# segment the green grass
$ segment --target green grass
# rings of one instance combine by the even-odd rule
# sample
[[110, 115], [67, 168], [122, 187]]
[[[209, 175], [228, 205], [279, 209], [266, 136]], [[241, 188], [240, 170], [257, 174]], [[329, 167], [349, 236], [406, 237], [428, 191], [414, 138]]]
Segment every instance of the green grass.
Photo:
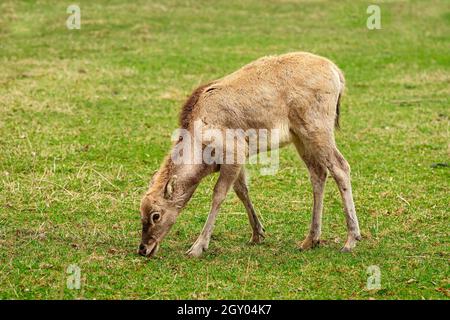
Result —
[[[68, 30], [65, 25], [67, 1], [19, 1], [6, 0], [0, 3], [0, 299], [136, 299], [266, 299], [308, 299], [312, 298], [365, 299], [449, 299], [449, 167], [430, 167], [434, 163], [449, 163], [450, 9], [446, 1], [387, 1], [380, 3], [383, 29], [370, 31], [366, 27], [366, 8], [373, 1], [219, 1], [77, 1], [81, 8], [81, 30]], [[139, 202], [151, 177], [170, 146], [170, 135], [176, 127], [179, 107], [193, 88], [208, 80], [218, 78], [263, 55], [308, 50], [334, 60], [345, 72], [348, 86], [342, 107], [341, 130], [336, 134], [339, 147], [352, 166], [354, 196], [364, 239], [351, 255], [338, 252], [345, 239], [345, 222], [338, 191], [332, 179], [327, 182], [323, 230], [324, 243], [319, 249], [301, 253], [295, 245], [305, 237], [309, 226], [312, 197], [307, 171], [291, 146], [282, 150], [280, 170], [276, 176], [259, 176], [257, 167], [249, 167], [251, 195], [268, 233], [263, 245], [249, 246], [250, 230], [243, 206], [232, 193], [222, 207], [207, 255], [200, 259], [188, 259], [184, 254], [201, 230], [209, 208], [214, 176], [207, 177], [163, 243], [157, 259], [147, 260], [135, 254], [140, 238]], [[81, 268], [82, 290], [66, 289], [67, 267], [73, 263]], [[366, 291], [368, 266], [380, 266], [382, 289]]]

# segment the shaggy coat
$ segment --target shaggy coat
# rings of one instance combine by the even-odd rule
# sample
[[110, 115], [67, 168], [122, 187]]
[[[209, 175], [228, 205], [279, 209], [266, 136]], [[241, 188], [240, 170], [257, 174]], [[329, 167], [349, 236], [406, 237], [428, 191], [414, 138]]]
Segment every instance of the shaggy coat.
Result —
[[[195, 121], [201, 120], [208, 128], [224, 129], [265, 129], [269, 130], [278, 129], [280, 133], [280, 146], [293, 143], [309, 171], [313, 190], [314, 200], [310, 232], [299, 247], [304, 250], [317, 246], [320, 241], [324, 186], [327, 175], [331, 173], [339, 188], [343, 201], [348, 231], [347, 240], [342, 251], [350, 251], [361, 237], [352, 196], [349, 165], [337, 148], [334, 137], [334, 129], [339, 126], [339, 103], [345, 87], [344, 76], [340, 69], [328, 59], [304, 52], [297, 52], [276, 56], [263, 57], [222, 78], [201, 86], [196, 89], [185, 103], [180, 113], [179, 127], [192, 132]], [[167, 233], [203, 178], [213, 172], [220, 172], [213, 194], [212, 205], [207, 221], [198, 239], [187, 253], [192, 256], [200, 256], [208, 247], [215, 220], [221, 204], [230, 188], [233, 187], [246, 209], [252, 230], [252, 243], [259, 243], [264, 237], [264, 230], [250, 200], [245, 180], [245, 172], [241, 164], [176, 164], [172, 161], [173, 149], [153, 178], [148, 191], [142, 200], [141, 211], [143, 225], [142, 240], [139, 251], [142, 255], [151, 256], [156, 252], [162, 239]]]

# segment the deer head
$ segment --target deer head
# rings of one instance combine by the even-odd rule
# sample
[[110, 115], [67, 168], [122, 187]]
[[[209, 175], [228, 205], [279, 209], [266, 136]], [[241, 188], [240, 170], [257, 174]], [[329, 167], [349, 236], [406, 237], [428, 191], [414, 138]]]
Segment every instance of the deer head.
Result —
[[178, 215], [182, 207], [176, 205], [176, 202], [173, 198], [178, 176], [174, 175], [168, 179], [166, 184], [161, 188], [154, 188], [152, 179], [149, 190], [142, 200], [140, 209], [142, 225], [142, 238], [138, 253], [143, 256], [152, 257], [158, 251], [160, 243], [175, 222]]

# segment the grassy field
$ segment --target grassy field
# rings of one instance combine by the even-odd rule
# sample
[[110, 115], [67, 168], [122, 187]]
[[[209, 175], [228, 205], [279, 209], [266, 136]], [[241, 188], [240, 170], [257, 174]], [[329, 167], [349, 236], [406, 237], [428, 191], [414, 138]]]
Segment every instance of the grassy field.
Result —
[[[66, 29], [68, 1], [5, 1], [0, 2], [0, 299], [230, 299], [326, 299], [448, 299], [450, 287], [449, 252], [449, 167], [433, 165], [449, 162], [450, 7], [446, 1], [383, 1], [381, 6], [382, 30], [368, 30], [366, 25], [368, 1], [219, 1], [77, 1], [81, 9], [81, 30]], [[302, 253], [296, 248], [309, 229], [312, 195], [308, 174], [292, 146], [282, 150], [278, 175], [260, 177], [258, 167], [249, 166], [251, 195], [265, 225], [267, 237], [263, 245], [253, 246], [246, 244], [251, 234], [244, 208], [235, 195], [231, 193], [222, 207], [208, 252], [202, 259], [190, 259], [183, 255], [197, 237], [207, 216], [215, 176], [207, 177], [161, 247], [158, 258], [149, 261], [135, 254], [140, 240], [139, 203], [152, 173], [156, 170], [171, 144], [170, 137], [177, 124], [177, 110], [195, 86], [222, 76], [259, 57], [293, 51], [308, 51], [331, 58], [345, 72], [348, 86], [342, 105], [341, 129], [337, 134], [338, 144], [351, 165], [355, 201], [364, 239], [352, 254], [339, 253], [347, 233], [338, 190], [332, 179], [327, 182], [324, 212], [323, 243], [319, 249]], [[366, 290], [367, 268], [374, 265], [381, 269], [381, 290]], [[75, 264], [81, 269], [81, 289], [67, 289], [67, 266]]]

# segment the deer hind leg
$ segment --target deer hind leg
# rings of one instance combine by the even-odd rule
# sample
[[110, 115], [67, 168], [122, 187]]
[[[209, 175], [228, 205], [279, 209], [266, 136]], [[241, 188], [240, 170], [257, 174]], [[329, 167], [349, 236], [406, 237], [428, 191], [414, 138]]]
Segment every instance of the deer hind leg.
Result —
[[350, 252], [356, 245], [356, 241], [361, 240], [361, 236], [359, 226], [352, 194], [352, 188], [350, 178], [350, 167], [348, 163], [336, 147], [335, 146], [330, 154], [329, 162], [327, 166], [338, 186], [343, 201], [345, 214], [346, 214], [346, 221], [348, 233], [347, 239], [345, 244], [341, 251], [344, 252]]
[[187, 252], [188, 255], [194, 257], [200, 257], [204, 251], [208, 249], [209, 244], [215, 221], [221, 205], [231, 187], [237, 178], [241, 168], [241, 165], [221, 165], [219, 177], [214, 188], [213, 194], [212, 205], [206, 222], [201, 233], [196, 241]]
[[320, 244], [322, 217], [323, 206], [324, 188], [328, 172], [326, 166], [321, 163], [319, 159], [309, 152], [307, 153], [303, 144], [296, 136], [294, 139], [294, 143], [300, 156], [305, 163], [309, 171], [310, 179], [312, 185], [313, 195], [313, 200], [312, 219], [309, 232], [305, 239], [301, 242], [300, 247], [301, 250], [307, 250], [315, 247]]
[[265, 237], [265, 230], [258, 217], [255, 211], [252, 203], [249, 196], [248, 191], [245, 174], [245, 170], [246, 169], [242, 168], [234, 184], [234, 189], [239, 199], [241, 200], [245, 207], [252, 230], [252, 236], [249, 242], [255, 244], [261, 243]]
[[[353, 200], [350, 176], [350, 167], [348, 163], [337, 149], [331, 130], [313, 131], [305, 131], [298, 135], [301, 142], [300, 146], [305, 161], [310, 171], [311, 179], [313, 183], [314, 198], [313, 223], [312, 230], [318, 230], [313, 224], [320, 225], [320, 218], [322, 210], [323, 190], [325, 182], [326, 176], [323, 171], [325, 167], [330, 172], [338, 186], [341, 196], [343, 202], [348, 234], [346, 243], [341, 251], [348, 252], [352, 250], [356, 245], [356, 241], [361, 239], [358, 221]], [[308, 249], [309, 243], [308, 236], [305, 240], [304, 246]], [[296, 144], [298, 150], [299, 149], [298, 142]]]

